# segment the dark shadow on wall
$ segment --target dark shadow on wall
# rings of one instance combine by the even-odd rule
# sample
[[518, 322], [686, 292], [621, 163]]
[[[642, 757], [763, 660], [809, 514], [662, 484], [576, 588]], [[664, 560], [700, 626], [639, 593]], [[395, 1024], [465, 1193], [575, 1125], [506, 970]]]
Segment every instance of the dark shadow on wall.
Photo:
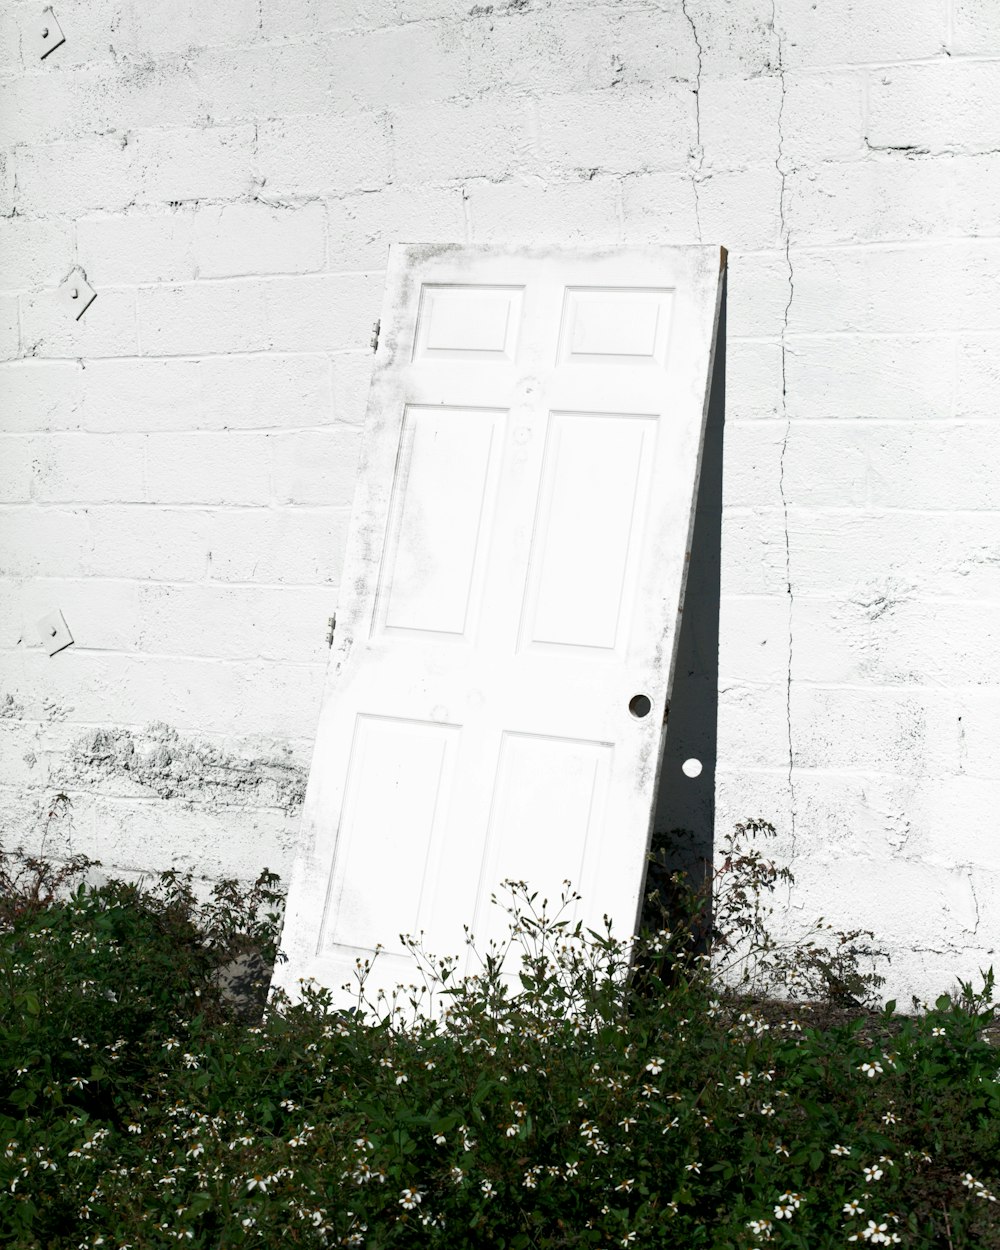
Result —
[[[724, 281], [714, 364], [684, 606], [679, 636], [669, 718], [654, 820], [654, 845], [660, 843], [662, 834], [677, 830], [689, 831], [672, 846], [670, 868], [685, 869], [698, 878], [702, 865], [713, 860], [718, 704], [718, 672], [726, 348], [726, 286]], [[682, 764], [689, 759], [699, 760], [703, 767], [700, 776], [691, 779], [682, 772]]]

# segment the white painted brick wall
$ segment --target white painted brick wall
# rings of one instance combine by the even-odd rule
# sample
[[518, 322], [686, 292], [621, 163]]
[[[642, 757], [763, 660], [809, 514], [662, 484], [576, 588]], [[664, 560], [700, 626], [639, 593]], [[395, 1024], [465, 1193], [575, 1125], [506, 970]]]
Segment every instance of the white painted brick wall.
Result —
[[[282, 760], [301, 778], [308, 757], [344, 549], [387, 245], [391, 241], [721, 242], [731, 249], [717, 793], [719, 828], [758, 812], [775, 821], [799, 883], [786, 918], [792, 928], [818, 916], [876, 928], [893, 946], [892, 990], [928, 994], [994, 960], [1000, 939], [1000, 860], [993, 821], [1000, 797], [1000, 688], [996, 612], [1000, 602], [1000, 301], [1000, 25], [995, 0], [923, 0], [884, 6], [860, 0], [630, 0], [622, 4], [532, 0], [472, 6], [467, 0], [169, 0], [60, 0], [66, 43], [43, 62], [30, 42], [36, 4], [14, 0], [0, 15], [0, 830], [4, 842], [39, 846], [53, 790], [70, 794], [73, 818], [47, 833], [47, 849], [88, 851], [122, 872], [186, 863], [207, 874], [289, 870], [297, 821], [272, 788], [245, 785]], [[168, 724], [183, 796], [170, 799], [138, 782], [121, 761], [164, 743]], [[34, 620], [60, 607], [77, 643], [52, 660], [37, 647]], [[66, 317], [57, 287], [79, 265], [99, 294], [79, 324]], [[208, 748], [223, 753], [225, 785], [201, 783]]]

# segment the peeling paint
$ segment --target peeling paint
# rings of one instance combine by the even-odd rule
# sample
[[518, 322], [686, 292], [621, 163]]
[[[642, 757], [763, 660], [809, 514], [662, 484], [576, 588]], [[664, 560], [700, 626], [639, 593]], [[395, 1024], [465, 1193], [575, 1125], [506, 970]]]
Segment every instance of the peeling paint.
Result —
[[77, 739], [57, 770], [56, 780], [63, 785], [81, 786], [100, 779], [128, 779], [164, 799], [178, 799], [210, 804], [276, 806], [291, 815], [299, 810], [305, 794], [306, 768], [293, 759], [290, 749], [254, 758], [224, 751], [209, 743], [185, 738], [167, 724], [155, 723], [138, 733], [126, 728], [98, 728]]
[[13, 695], [8, 693], [0, 701], [0, 719], [19, 719], [24, 716], [24, 705], [17, 701]]

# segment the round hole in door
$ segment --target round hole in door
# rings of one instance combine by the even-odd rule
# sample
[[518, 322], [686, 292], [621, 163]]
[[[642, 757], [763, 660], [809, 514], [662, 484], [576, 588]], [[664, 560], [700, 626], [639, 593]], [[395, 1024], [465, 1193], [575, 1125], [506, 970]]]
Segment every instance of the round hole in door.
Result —
[[643, 694], [637, 694], [629, 701], [629, 710], [633, 717], [640, 718], [647, 716], [651, 709], [652, 705], [649, 697]]
[[703, 766], [701, 761], [695, 758], [689, 758], [682, 763], [682, 771], [684, 775], [690, 778], [696, 778], [703, 772]]

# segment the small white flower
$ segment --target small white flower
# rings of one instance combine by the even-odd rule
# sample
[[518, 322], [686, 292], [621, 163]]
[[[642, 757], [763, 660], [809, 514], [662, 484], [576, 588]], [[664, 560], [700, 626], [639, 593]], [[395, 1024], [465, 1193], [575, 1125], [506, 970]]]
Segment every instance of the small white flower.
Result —
[[695, 1161], [686, 1165], [685, 1166], [684, 1170], [695, 1173], [696, 1175], [700, 1175], [702, 1166], [701, 1161]]
[[876, 1165], [862, 1167], [866, 1183], [879, 1180], [884, 1174], [883, 1170]]
[[897, 1244], [902, 1240], [897, 1233], [888, 1233], [888, 1226], [886, 1222], [878, 1224], [873, 1220], [869, 1220], [866, 1228], [861, 1230], [860, 1234], [856, 1234], [848, 1238], [848, 1241], [856, 1241], [860, 1239], [878, 1244]]
[[409, 1210], [413, 1209], [422, 1202], [422, 1195], [419, 1191], [409, 1188], [404, 1188], [401, 1192], [399, 1203], [404, 1209]]
[[933, 1027], [931, 1030], [931, 1036], [935, 1037], [946, 1036], [946, 1029], [942, 1027]]
[[434, 1135], [434, 1140], [435, 1144], [441, 1146], [446, 1144], [446, 1139], [445, 1134], [439, 1133]]
[[868, 1078], [873, 1078], [877, 1075], [882, 1073], [883, 1069], [881, 1065], [877, 1060], [871, 1063], [866, 1062], [859, 1065], [859, 1070], [865, 1074]]
[[779, 1202], [774, 1207], [774, 1215], [776, 1219], [791, 1219], [794, 1214], [795, 1208], [792, 1204], [788, 1204]]
[[662, 1071], [665, 1064], [665, 1060], [659, 1057], [655, 1057], [646, 1064], [644, 1070], [649, 1072], [653, 1075], [659, 1075]]
[[864, 1213], [864, 1210], [856, 1199], [852, 1199], [843, 1206], [843, 1213], [849, 1216], [860, 1215]]
[[752, 1073], [744, 1071], [739, 1071], [736, 1075], [736, 1080], [739, 1085], [746, 1086], [750, 1084], [752, 1079]]
[[831, 1155], [839, 1157], [845, 1157], [851, 1155], [851, 1148], [840, 1144], [836, 1144], [829, 1150]]

